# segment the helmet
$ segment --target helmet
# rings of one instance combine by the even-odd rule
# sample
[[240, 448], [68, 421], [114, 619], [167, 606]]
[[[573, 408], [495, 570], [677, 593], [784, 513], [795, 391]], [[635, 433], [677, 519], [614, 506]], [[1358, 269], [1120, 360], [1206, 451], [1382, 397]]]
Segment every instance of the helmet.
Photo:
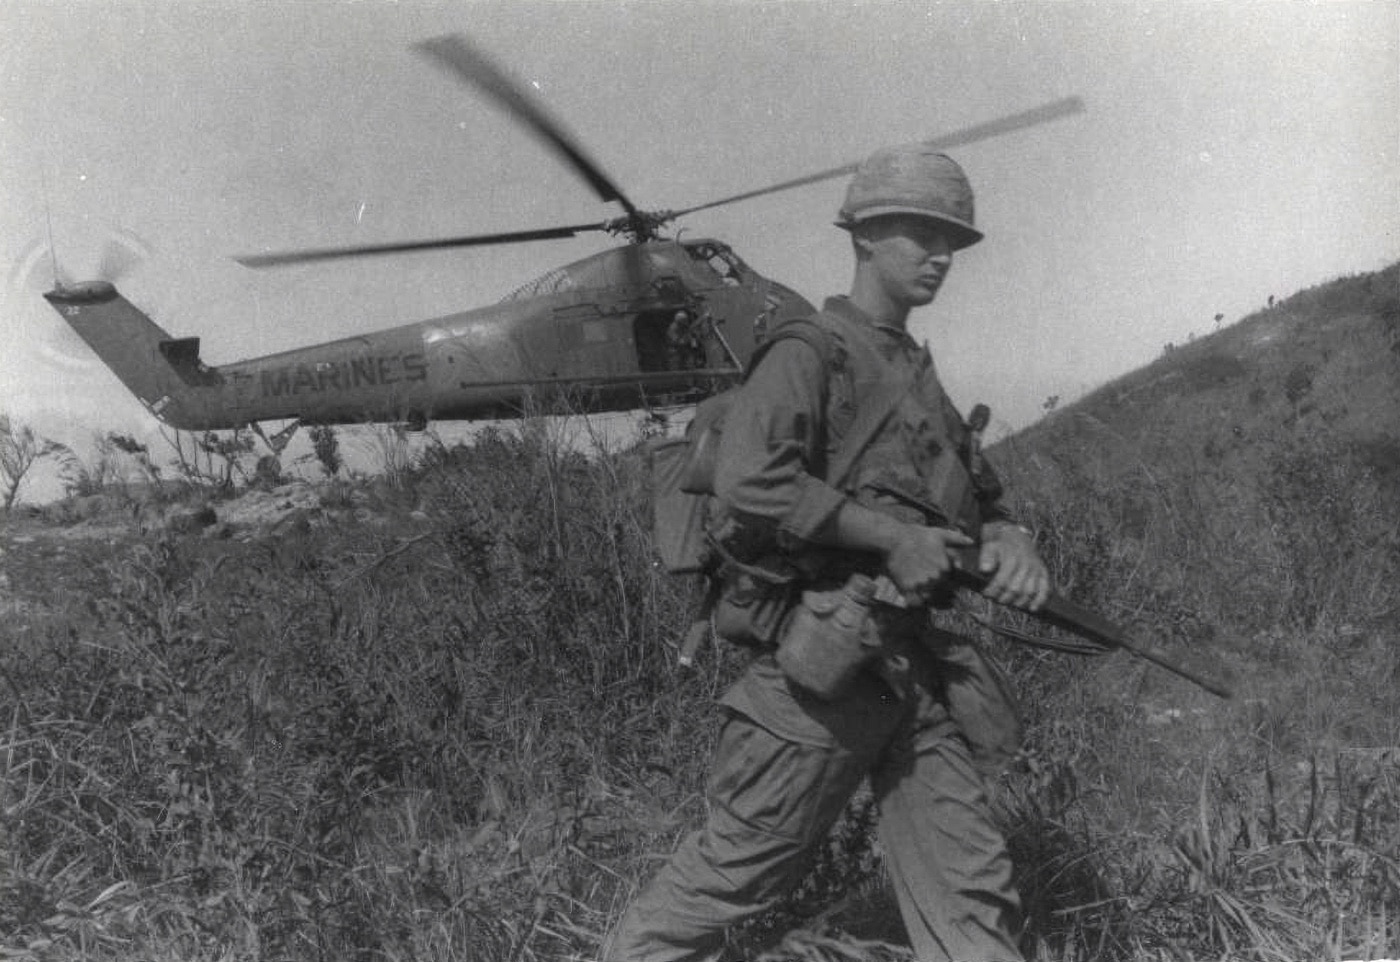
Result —
[[935, 219], [947, 227], [954, 251], [969, 246], [982, 239], [983, 234], [974, 227], [974, 205], [972, 189], [962, 169], [950, 158], [923, 144], [916, 143], [880, 149], [859, 165], [851, 181], [836, 226], [849, 230], [862, 221], [888, 214], [913, 214]]

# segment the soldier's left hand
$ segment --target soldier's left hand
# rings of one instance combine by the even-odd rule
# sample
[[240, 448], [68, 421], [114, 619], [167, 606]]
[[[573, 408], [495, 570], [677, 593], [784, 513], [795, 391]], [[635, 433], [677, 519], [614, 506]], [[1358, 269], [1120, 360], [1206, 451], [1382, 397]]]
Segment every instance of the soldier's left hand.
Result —
[[1033, 539], [1027, 532], [1011, 524], [999, 524], [985, 531], [979, 559], [979, 568], [983, 574], [993, 576], [981, 593], [997, 602], [1030, 611], [1041, 609], [1049, 596], [1052, 587], [1049, 573], [1036, 551]]

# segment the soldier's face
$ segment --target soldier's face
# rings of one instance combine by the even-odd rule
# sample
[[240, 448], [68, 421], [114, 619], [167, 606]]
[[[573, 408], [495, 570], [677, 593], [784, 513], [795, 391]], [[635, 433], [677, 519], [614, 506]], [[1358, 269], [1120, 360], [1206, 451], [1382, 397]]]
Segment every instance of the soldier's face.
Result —
[[952, 245], [944, 228], [936, 221], [928, 218], [906, 215], [891, 215], [872, 219], [861, 226], [859, 237], [870, 259], [872, 267], [891, 299], [911, 307], [927, 304], [934, 299], [952, 263]]

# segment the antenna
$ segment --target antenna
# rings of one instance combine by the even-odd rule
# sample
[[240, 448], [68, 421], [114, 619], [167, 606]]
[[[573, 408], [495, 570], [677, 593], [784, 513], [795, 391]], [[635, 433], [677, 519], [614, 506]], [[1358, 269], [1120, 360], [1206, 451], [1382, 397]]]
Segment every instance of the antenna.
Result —
[[51, 207], [47, 182], [47, 172], [41, 168], [41, 185], [43, 193], [47, 228], [49, 254], [55, 289], [64, 290], [64, 285], [60, 276], [56, 252]]

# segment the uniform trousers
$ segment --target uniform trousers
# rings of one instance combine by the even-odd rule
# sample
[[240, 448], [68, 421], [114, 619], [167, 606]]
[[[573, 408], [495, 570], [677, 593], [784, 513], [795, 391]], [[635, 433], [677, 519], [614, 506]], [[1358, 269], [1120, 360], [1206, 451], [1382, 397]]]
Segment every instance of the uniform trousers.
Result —
[[[629, 907], [602, 951], [606, 962], [712, 962], [719, 959], [726, 928], [772, 907], [809, 869], [814, 848], [822, 842], [863, 778], [869, 776], [878, 804], [880, 840], [911, 944], [920, 962], [1020, 962], [1015, 933], [1021, 916], [1004, 839], [990, 820], [984, 782], [926, 664], [917, 666], [901, 698], [876, 678], [864, 679], [859, 690], [839, 703], [818, 703], [791, 689], [769, 659], [760, 659], [747, 675], [748, 693], [725, 699], [730, 706], [707, 783], [708, 815], [705, 827], [690, 835]], [[787, 702], [775, 713], [745, 710], [758, 703], [753, 692]], [[812, 725], [790, 725], [794, 710]], [[750, 714], [764, 715], [768, 725], [759, 724]]]

